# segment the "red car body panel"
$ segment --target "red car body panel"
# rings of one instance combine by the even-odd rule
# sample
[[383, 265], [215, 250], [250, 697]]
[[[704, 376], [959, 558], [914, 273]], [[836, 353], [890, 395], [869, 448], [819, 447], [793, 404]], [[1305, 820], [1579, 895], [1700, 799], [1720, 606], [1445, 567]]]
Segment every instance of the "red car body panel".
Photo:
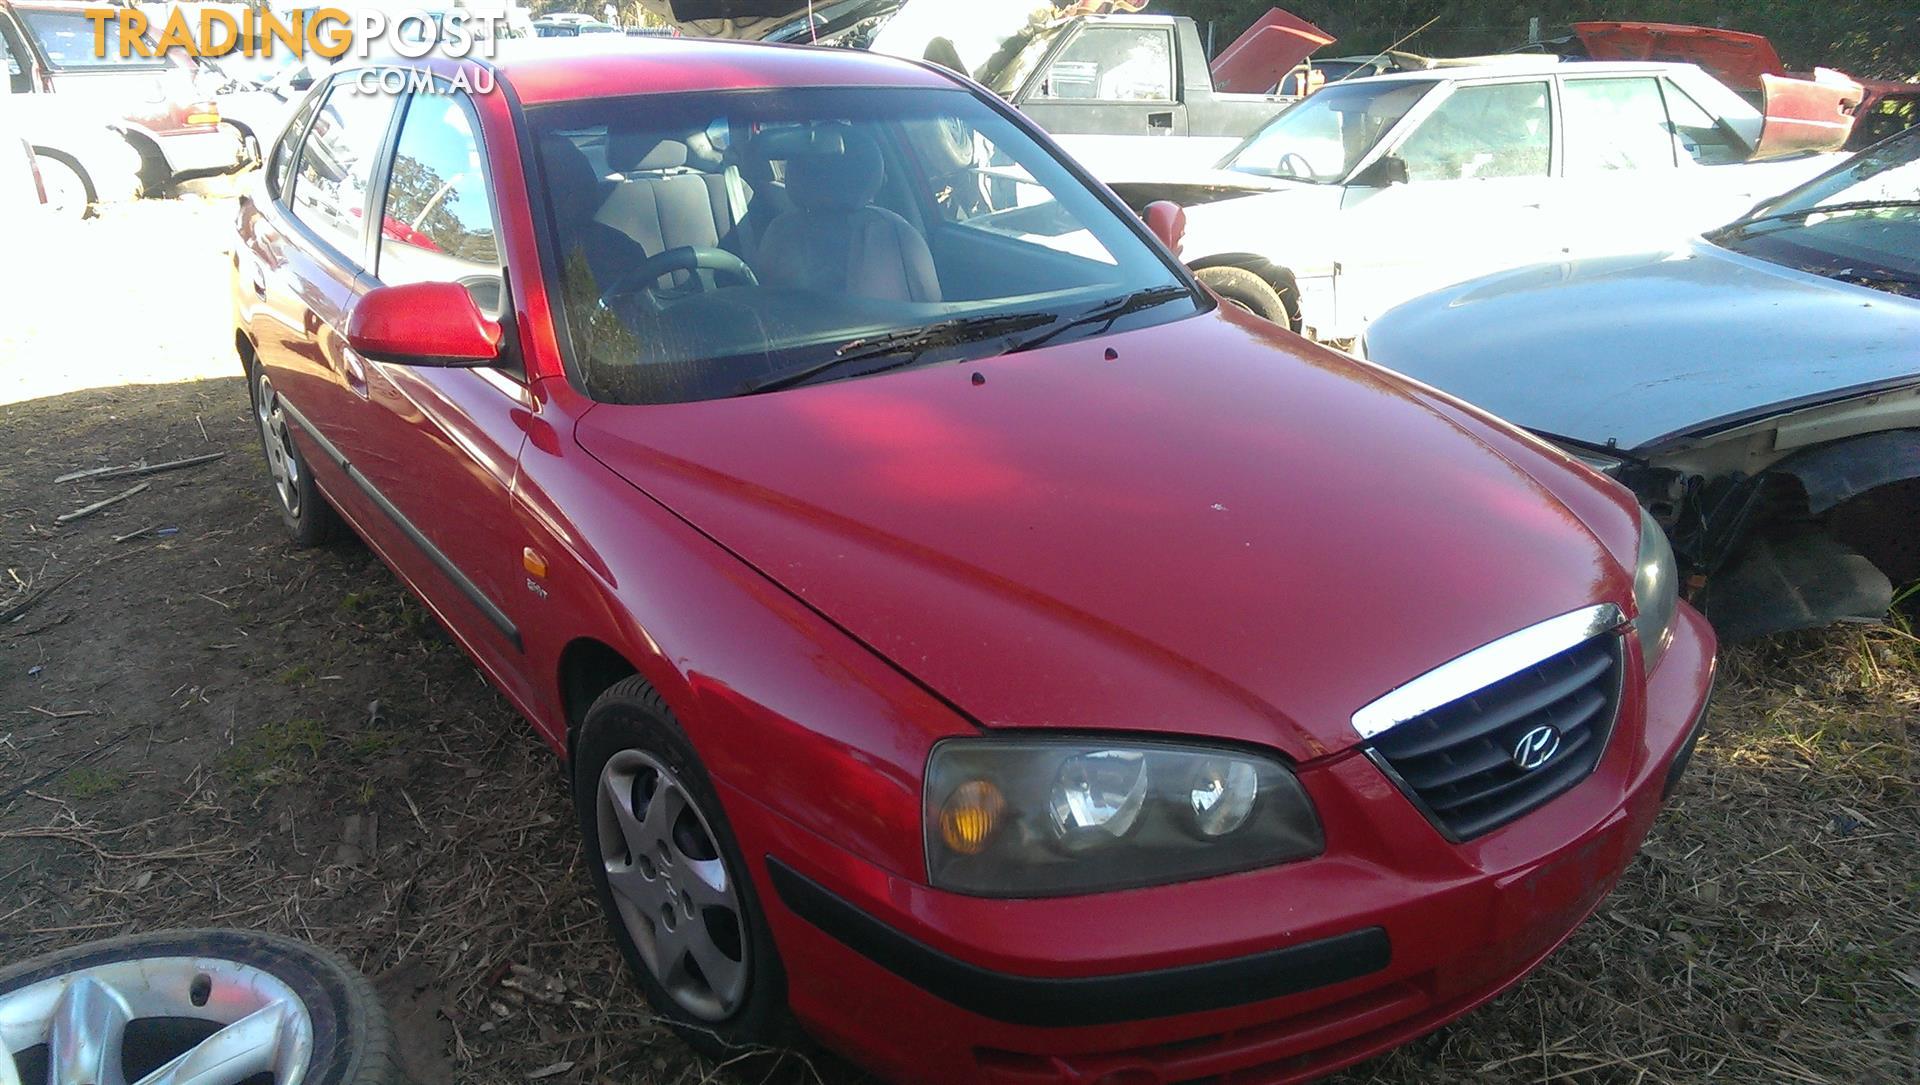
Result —
[[1280, 8], [1273, 8], [1219, 53], [1210, 66], [1215, 89], [1222, 92], [1264, 94], [1279, 84], [1293, 68], [1318, 50], [1335, 42], [1336, 38], [1308, 21]]
[[[882, 1074], [926, 1081], [1080, 1082], [1127, 1067], [1164, 1082], [1241, 1070], [1248, 1081], [1291, 1081], [1352, 1062], [1442, 1024], [1514, 982], [1560, 942], [1612, 886], [1649, 827], [1712, 682], [1712, 632], [1683, 604], [1664, 657], [1644, 682], [1637, 639], [1624, 636], [1623, 687], [1610, 745], [1591, 777], [1530, 815], [1463, 844], [1450, 844], [1355, 745], [1354, 709], [1439, 663], [1539, 619], [1599, 601], [1629, 609], [1639, 513], [1628, 495], [1551, 448], [1433, 390], [1324, 350], [1225, 306], [1176, 322], [964, 365], [942, 365], [740, 399], [662, 406], [594, 404], [566, 379], [520, 142], [520, 103], [737, 85], [952, 85], [929, 70], [860, 53], [592, 40], [500, 67], [501, 92], [474, 96], [512, 293], [508, 327], [524, 372], [392, 365], [359, 357], [345, 342], [352, 306], [371, 286], [259, 189], [242, 201], [234, 289], [241, 345], [310, 424], [295, 436], [329, 499], [563, 757], [583, 704], [567, 678], [580, 658], [615, 653], [660, 691], [714, 779], [782, 956], [791, 1008], [813, 1032]], [[1176, 885], [1056, 899], [988, 901], [929, 888], [922, 841], [922, 776], [934, 744], [985, 725], [1146, 730], [1251, 741], [1287, 754], [1326, 826], [1325, 854], [1302, 862]], [[821, 927], [792, 896], [796, 877], [942, 960], [1014, 981], [1115, 976], [1213, 962], [1377, 929], [1390, 952], [1351, 978], [1261, 1002], [1112, 1023], [1055, 1028], [964, 1008]]]
[[[1381, 372], [1364, 370], [1262, 322], [1234, 323], [1216, 314], [960, 367], [929, 367], [878, 380], [836, 382], [783, 394], [662, 407], [600, 407], [585, 419], [578, 437], [591, 453], [986, 725], [1186, 733], [1261, 743], [1304, 761], [1354, 745], [1352, 710], [1474, 645], [1597, 600], [1630, 605], [1630, 587], [1615, 562], [1551, 493]], [[1347, 436], [1392, 434], [1368, 455], [1355, 455]]]

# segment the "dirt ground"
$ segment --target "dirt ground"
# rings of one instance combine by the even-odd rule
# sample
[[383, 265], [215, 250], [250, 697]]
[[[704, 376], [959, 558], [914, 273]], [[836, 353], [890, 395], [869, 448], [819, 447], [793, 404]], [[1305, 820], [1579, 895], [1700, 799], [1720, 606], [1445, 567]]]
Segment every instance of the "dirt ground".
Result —
[[[30, 262], [9, 253], [0, 313], [0, 963], [89, 939], [172, 926], [250, 926], [324, 944], [379, 979], [406, 1036], [419, 1082], [703, 1082], [715, 1074], [653, 1022], [619, 964], [589, 894], [556, 762], [381, 565], [356, 543], [300, 553], [283, 541], [231, 349], [226, 283], [231, 200], [215, 195], [129, 205], [34, 240]], [[1920, 641], [1899, 627], [1794, 636], [1728, 652], [1720, 698], [1690, 777], [1614, 896], [1539, 973], [1458, 1024], [1336, 1079], [1345, 1083], [1666, 1082], [1920, 1083], [1920, 767]], [[221, 452], [224, 459], [150, 477], [55, 483], [70, 470]], [[858, 1075], [813, 1051], [780, 1075], [843, 1082]], [[55, 518], [146, 481], [147, 490], [65, 526]]]

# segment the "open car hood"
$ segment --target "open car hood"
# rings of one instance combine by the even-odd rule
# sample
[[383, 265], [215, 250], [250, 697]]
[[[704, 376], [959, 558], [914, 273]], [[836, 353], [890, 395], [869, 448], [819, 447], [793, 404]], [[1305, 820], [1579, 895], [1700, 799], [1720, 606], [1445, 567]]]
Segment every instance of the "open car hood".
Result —
[[1712, 74], [1731, 89], [1748, 93], [1762, 91], [1762, 75], [1784, 73], [1785, 67], [1769, 39], [1761, 35], [1709, 27], [1651, 22], [1593, 22], [1573, 23], [1573, 30], [1592, 59], [1624, 61], [1655, 61], [1693, 63]]
[[1219, 53], [1210, 66], [1215, 89], [1222, 92], [1264, 94], [1276, 87], [1289, 72], [1319, 49], [1334, 43], [1337, 39], [1306, 20], [1277, 7], [1271, 10]]

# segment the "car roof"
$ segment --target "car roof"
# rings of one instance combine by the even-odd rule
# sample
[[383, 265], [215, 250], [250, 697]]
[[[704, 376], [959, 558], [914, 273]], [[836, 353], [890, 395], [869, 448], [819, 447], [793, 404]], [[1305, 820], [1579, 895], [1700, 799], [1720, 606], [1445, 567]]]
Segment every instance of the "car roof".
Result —
[[1520, 76], [1556, 74], [1575, 76], [1642, 73], [1647, 74], [1668, 74], [1695, 68], [1692, 64], [1668, 62], [1611, 62], [1580, 60], [1562, 60], [1558, 57], [1517, 54], [1515, 61], [1452, 67], [1442, 67], [1384, 74], [1366, 78], [1366, 83], [1436, 81], [1455, 81]]
[[644, 94], [802, 86], [836, 86], [954, 88], [956, 80], [930, 67], [856, 50], [681, 38], [677, 39], [607, 34], [568, 38], [520, 39], [501, 41], [490, 67], [528, 104]]

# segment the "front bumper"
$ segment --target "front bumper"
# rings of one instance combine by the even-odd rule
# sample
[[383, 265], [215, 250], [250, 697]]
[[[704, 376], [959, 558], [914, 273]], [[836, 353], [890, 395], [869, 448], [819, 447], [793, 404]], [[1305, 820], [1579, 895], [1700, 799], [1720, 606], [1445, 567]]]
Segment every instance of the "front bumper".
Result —
[[1358, 750], [1301, 772], [1327, 828], [1327, 852], [1316, 860], [1197, 882], [1091, 896], [1033, 900], [986, 900], [943, 893], [869, 865], [723, 785], [728, 806], [747, 853], [768, 858], [756, 881], [785, 964], [791, 1007], [812, 1032], [885, 1076], [896, 1080], [1080, 1085], [1109, 1077], [1136, 1085], [1182, 1082], [1231, 1073], [1240, 1081], [1277, 1083], [1304, 1080], [1389, 1049], [1459, 1016], [1516, 982], [1558, 946], [1610, 891], [1640, 846], [1671, 783], [1671, 768], [1696, 735], [1711, 689], [1713, 637], [1702, 618], [1682, 606], [1671, 646], [1644, 689], [1629, 685], [1607, 753], [1588, 780], [1520, 820], [1463, 844], [1450, 844]]

